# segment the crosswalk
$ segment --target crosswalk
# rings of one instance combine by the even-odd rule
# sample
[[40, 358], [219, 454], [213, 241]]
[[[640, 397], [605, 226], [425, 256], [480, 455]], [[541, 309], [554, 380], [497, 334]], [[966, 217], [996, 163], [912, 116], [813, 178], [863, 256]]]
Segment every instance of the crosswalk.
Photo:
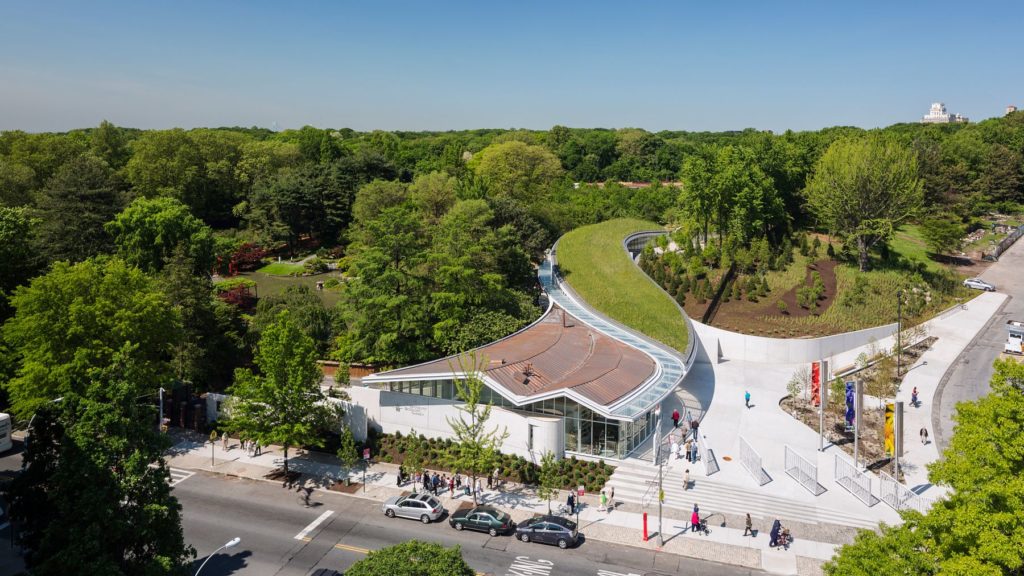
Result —
[[[684, 490], [677, 473], [663, 479], [666, 506], [689, 513], [694, 503], [698, 503], [702, 511], [727, 513], [741, 515], [748, 513], [758, 517], [770, 517], [803, 522], [836, 524], [861, 528], [871, 528], [877, 526], [877, 520], [839, 510], [824, 508], [813, 503], [780, 497], [763, 492], [717, 482], [712, 479], [699, 479], [691, 484], [691, 490]], [[615, 487], [615, 499], [632, 503], [643, 504], [645, 494], [656, 503], [656, 487], [648, 494], [648, 488], [657, 482], [658, 472], [655, 466], [641, 466], [619, 465], [613, 474], [608, 484]]]
[[169, 482], [170, 486], [173, 487], [193, 476], [196, 473], [188, 470], [169, 467], [169, 475], [170, 473]]

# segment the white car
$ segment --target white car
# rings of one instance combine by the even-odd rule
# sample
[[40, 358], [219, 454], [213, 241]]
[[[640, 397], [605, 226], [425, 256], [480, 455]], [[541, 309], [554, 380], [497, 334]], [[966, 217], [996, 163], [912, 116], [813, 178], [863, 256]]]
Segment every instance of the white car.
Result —
[[963, 285], [968, 288], [987, 291], [995, 291], [996, 287], [990, 283], [984, 281], [979, 278], [971, 278], [964, 280]]

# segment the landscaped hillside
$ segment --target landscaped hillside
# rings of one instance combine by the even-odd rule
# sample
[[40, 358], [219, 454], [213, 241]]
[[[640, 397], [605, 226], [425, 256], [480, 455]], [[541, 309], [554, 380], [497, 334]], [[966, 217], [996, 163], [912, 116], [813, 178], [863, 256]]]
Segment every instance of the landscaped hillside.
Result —
[[573, 289], [592, 306], [612, 318], [680, 351], [686, 350], [689, 335], [684, 319], [670, 297], [651, 282], [631, 260], [623, 245], [624, 237], [636, 232], [661, 228], [656, 223], [637, 219], [617, 219], [576, 229], [563, 236], [558, 243], [557, 257], [562, 273]]

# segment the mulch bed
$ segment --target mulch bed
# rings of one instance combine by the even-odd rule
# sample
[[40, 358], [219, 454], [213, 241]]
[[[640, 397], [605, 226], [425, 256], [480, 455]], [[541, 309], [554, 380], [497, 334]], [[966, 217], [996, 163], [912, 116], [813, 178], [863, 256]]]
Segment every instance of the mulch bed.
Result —
[[[836, 261], [826, 259], [820, 260], [809, 266], [806, 272], [804, 283], [794, 287], [780, 297], [787, 304], [787, 311], [785, 315], [793, 317], [801, 317], [824, 311], [831, 305], [837, 294], [837, 278], [835, 273]], [[825, 289], [824, 297], [818, 301], [818, 306], [814, 311], [802, 308], [797, 304], [797, 292], [800, 287], [813, 285], [813, 271], [820, 273]], [[761, 309], [760, 314], [770, 316], [779, 314], [777, 307], [773, 301], [770, 306], [766, 306]]]
[[280, 481], [286, 484], [292, 485], [296, 484], [302, 475], [301, 472], [291, 470], [286, 473], [282, 468], [276, 468], [263, 477], [271, 480]]
[[336, 482], [328, 488], [332, 491], [349, 494], [354, 494], [360, 491], [363, 485], [358, 482], [352, 482], [347, 486], [342, 482]]

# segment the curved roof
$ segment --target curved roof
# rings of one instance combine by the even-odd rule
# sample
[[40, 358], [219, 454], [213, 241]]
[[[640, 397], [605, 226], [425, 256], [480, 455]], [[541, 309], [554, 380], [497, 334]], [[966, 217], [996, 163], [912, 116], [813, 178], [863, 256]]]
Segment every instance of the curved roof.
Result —
[[[608, 406], [634, 391], [655, 373], [657, 366], [653, 359], [639, 350], [593, 328], [556, 305], [552, 305], [541, 319], [511, 336], [476, 349], [476, 355], [489, 363], [481, 369], [488, 384], [497, 384], [507, 393], [502, 395], [522, 399], [548, 395], [554, 392], [570, 390], [596, 405]], [[364, 381], [393, 381], [450, 375], [460, 371], [454, 356], [367, 377]]]

